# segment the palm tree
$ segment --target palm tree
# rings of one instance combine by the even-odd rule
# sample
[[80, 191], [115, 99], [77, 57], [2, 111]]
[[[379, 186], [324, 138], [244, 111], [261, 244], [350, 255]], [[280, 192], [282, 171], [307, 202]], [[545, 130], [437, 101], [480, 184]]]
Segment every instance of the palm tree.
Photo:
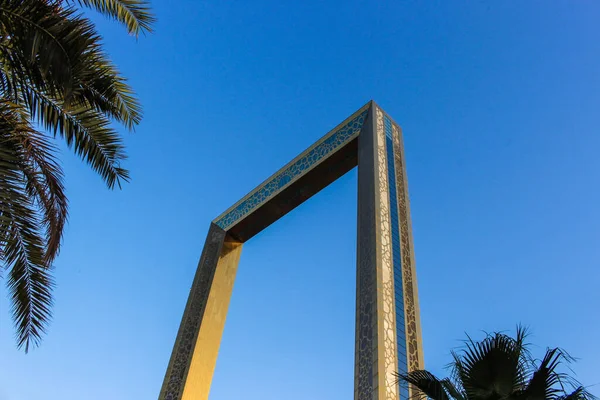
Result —
[[540, 361], [534, 360], [525, 341], [527, 334], [525, 329], [518, 327], [515, 338], [499, 333], [490, 334], [480, 341], [467, 340], [466, 347], [459, 352], [452, 352], [453, 361], [450, 365], [451, 378], [439, 379], [428, 371], [420, 370], [398, 375], [400, 380], [412, 385], [419, 397], [425, 396], [434, 400], [561, 400], [594, 399], [592, 395], [572, 377], [560, 370], [560, 365], [574, 361], [567, 353], [558, 348], [548, 349]]
[[136, 37], [141, 33], [150, 32], [154, 18], [146, 0], [0, 0], [0, 257], [2, 265], [7, 271], [6, 277], [18, 346], [27, 352], [30, 346], [39, 344], [51, 316], [53, 280], [50, 269], [59, 252], [68, 212], [68, 204], [63, 185], [63, 174], [52, 139], [60, 138], [96, 171], [111, 189], [130, 179], [128, 172], [121, 164], [126, 157], [122, 139], [110, 123], [116, 122], [131, 130], [141, 121], [141, 108], [133, 92], [103, 50], [101, 39], [93, 23], [81, 13], [80, 7], [93, 9], [124, 25], [128, 33]]

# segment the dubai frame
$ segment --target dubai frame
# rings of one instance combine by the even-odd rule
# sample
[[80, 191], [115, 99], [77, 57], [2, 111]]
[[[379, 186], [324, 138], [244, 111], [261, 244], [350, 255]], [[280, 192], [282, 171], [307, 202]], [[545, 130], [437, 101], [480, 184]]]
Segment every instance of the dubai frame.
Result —
[[423, 358], [415, 265], [403, 144], [400, 127], [374, 102], [370, 101], [335, 128], [218, 217], [211, 224], [191, 289], [161, 390], [159, 400], [208, 400], [209, 393], [235, 277], [243, 243], [353, 168], [358, 165], [357, 267], [354, 400], [395, 400], [412, 398], [412, 389], [398, 384], [394, 373], [423, 369]]

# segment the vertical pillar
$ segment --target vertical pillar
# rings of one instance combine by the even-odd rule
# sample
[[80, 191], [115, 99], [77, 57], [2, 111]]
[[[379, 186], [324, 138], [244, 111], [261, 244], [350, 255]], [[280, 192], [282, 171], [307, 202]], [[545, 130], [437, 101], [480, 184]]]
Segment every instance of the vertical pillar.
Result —
[[357, 304], [355, 386], [355, 400], [395, 400], [399, 398], [395, 375], [398, 366], [395, 312], [394, 281], [390, 216], [390, 204], [389, 179], [385, 138], [381, 111], [372, 103], [369, 115], [359, 136], [358, 151], [358, 214], [357, 265]]
[[[404, 295], [404, 307], [406, 346], [407, 370], [410, 371], [424, 369], [424, 358], [422, 344], [421, 328], [415, 260], [408, 190], [408, 186], [401, 129], [397, 124], [390, 122], [393, 138], [394, 159], [398, 202], [397, 207], [399, 219], [398, 224], [400, 235], [400, 246], [402, 262], [402, 288]], [[410, 399], [421, 394], [409, 393]]]
[[242, 247], [241, 243], [231, 240], [224, 231], [215, 224], [211, 224], [189, 296], [160, 394], [159, 400], [207, 400], [215, 367], [221, 339]]
[[371, 107], [358, 139], [358, 192], [357, 215], [357, 251], [356, 314], [355, 363], [355, 400], [377, 400], [377, 374], [378, 370], [377, 359], [377, 341], [376, 268], [376, 218], [375, 179], [376, 175], [375, 164], [375, 133], [373, 107]]
[[419, 394], [411, 393], [406, 387], [397, 383], [396, 374], [423, 368], [423, 359], [414, 256], [403, 149], [400, 128], [373, 102], [358, 140], [358, 206], [357, 273], [356, 345], [355, 354], [355, 400], [403, 400]]

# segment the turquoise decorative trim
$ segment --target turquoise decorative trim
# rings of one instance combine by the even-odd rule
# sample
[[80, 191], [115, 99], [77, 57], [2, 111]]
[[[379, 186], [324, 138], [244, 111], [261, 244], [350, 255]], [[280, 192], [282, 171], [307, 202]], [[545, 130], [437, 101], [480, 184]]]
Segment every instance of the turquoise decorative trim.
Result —
[[221, 228], [226, 230], [247, 215], [256, 209], [260, 205], [307, 171], [348, 142], [356, 135], [360, 132], [367, 115], [368, 109], [364, 111], [332, 133], [295, 162], [287, 167], [277, 174], [234, 208], [216, 221], [215, 224]]

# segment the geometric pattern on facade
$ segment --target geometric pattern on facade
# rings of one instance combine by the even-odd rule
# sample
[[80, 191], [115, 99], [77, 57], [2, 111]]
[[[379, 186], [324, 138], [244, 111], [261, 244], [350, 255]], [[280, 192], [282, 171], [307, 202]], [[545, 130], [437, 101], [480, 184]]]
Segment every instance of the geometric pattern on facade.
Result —
[[[396, 379], [393, 373], [397, 371], [398, 361], [395, 315], [394, 305], [395, 299], [392, 259], [391, 220], [390, 192], [389, 187], [394, 185], [388, 172], [388, 153], [386, 149], [386, 137], [384, 133], [383, 122], [384, 118], [381, 109], [375, 109], [377, 129], [378, 174], [379, 192], [379, 203], [381, 247], [381, 272], [383, 320], [383, 332], [385, 365], [384, 366], [386, 394], [386, 400], [393, 400], [398, 398], [398, 388], [395, 384]], [[387, 184], [390, 178], [390, 185]]]
[[398, 198], [398, 210], [399, 214], [401, 259], [405, 263], [398, 271], [403, 283], [403, 291], [397, 293], [403, 293], [404, 301], [405, 325], [407, 352], [407, 372], [416, 370], [423, 369], [423, 356], [420, 319], [420, 312], [418, 302], [418, 292], [417, 285], [411, 219], [409, 207], [407, 182], [405, 175], [403, 147], [400, 140], [401, 135], [397, 126], [393, 126], [394, 138], [395, 160], [398, 167], [396, 171], [396, 181], [400, 191]]
[[411, 398], [412, 390], [397, 383], [393, 373], [424, 369], [414, 254], [401, 128], [372, 100], [364, 106], [214, 220], [211, 224], [194, 279], [160, 394], [159, 400], [207, 400], [209, 393], [238, 263], [243, 243], [358, 164], [357, 273], [356, 299], [355, 400], [394, 400]]

